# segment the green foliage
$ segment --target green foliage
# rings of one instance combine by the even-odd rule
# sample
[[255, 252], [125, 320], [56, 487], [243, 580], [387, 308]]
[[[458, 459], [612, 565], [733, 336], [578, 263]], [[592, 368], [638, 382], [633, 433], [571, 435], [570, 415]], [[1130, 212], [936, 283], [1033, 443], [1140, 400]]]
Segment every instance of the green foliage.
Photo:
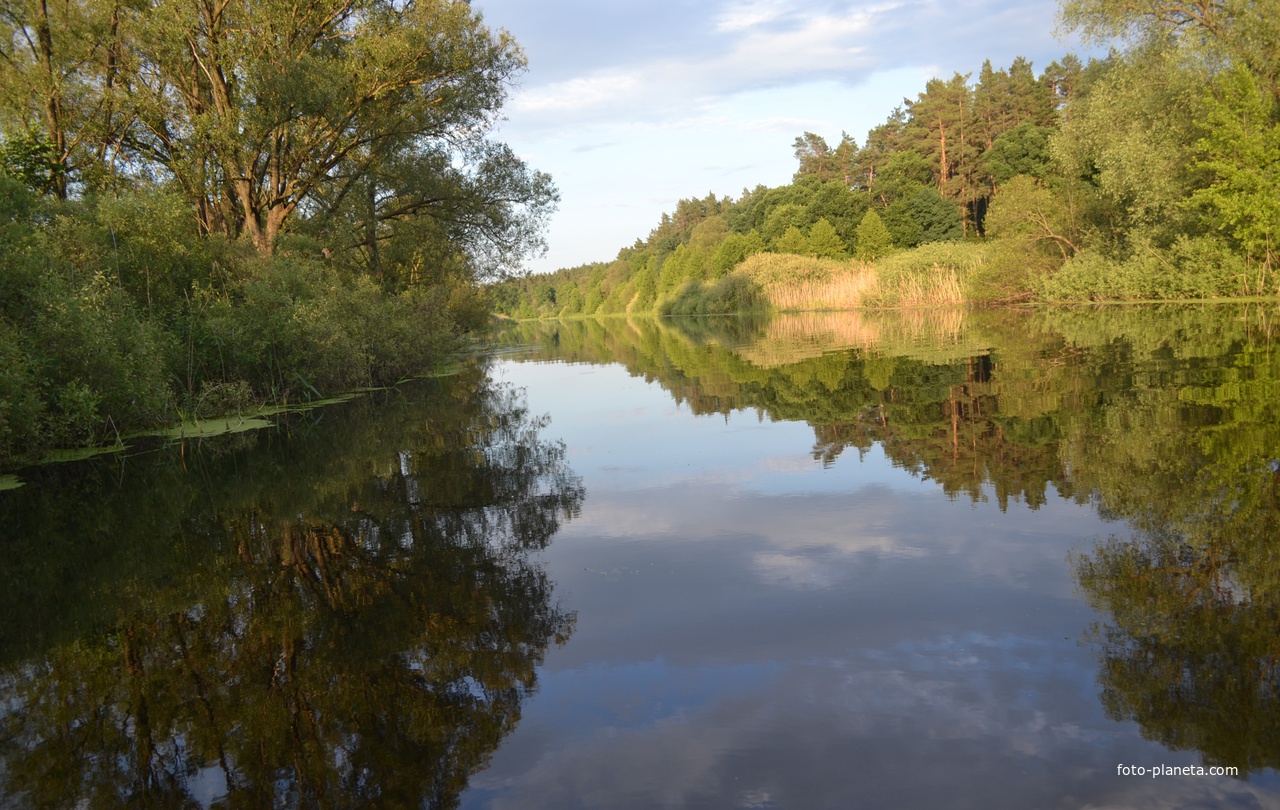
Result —
[[1053, 130], [1030, 122], [1025, 122], [1001, 134], [983, 154], [982, 159], [983, 168], [998, 185], [1004, 183], [1018, 175], [1024, 175], [1043, 179], [1050, 173], [1052, 165], [1049, 143]]
[[31, 453], [50, 445], [75, 445], [115, 436], [116, 431], [133, 430], [163, 421], [170, 412], [174, 397], [167, 362], [174, 352], [174, 337], [141, 315], [118, 284], [105, 274], [78, 274], [65, 265], [41, 268], [31, 257], [11, 257], [0, 273], [0, 301], [13, 326], [8, 333], [14, 364], [9, 380], [25, 380], [30, 387], [22, 397], [10, 391], [7, 408], [22, 417], [10, 420], [10, 445]]
[[888, 254], [893, 249], [893, 238], [890, 232], [875, 210], [869, 210], [863, 218], [857, 229], [857, 243], [856, 254], [859, 259], [868, 260], [878, 259]]
[[22, 457], [30, 454], [43, 431], [43, 420], [46, 406], [39, 396], [39, 383], [32, 375], [27, 354], [20, 345], [20, 337], [14, 328], [0, 320], [0, 458]]
[[806, 255], [810, 253], [810, 245], [809, 241], [798, 227], [792, 225], [770, 244], [773, 252], [785, 254], [795, 254]]
[[526, 63], [510, 34], [489, 29], [470, 5], [439, 0], [407, 4], [378, 0], [325, 0], [302, 9], [280, 0], [252, 0], [214, 13], [186, 1], [162, 5], [67, 3], [51, 12], [46, 3], [13, 2], [0, 25], [0, 50], [7, 68], [0, 86], [0, 108], [10, 153], [19, 147], [13, 131], [37, 132], [42, 151], [25, 149], [24, 173], [64, 198], [75, 181], [93, 191], [122, 192], [137, 178], [168, 177], [202, 232], [250, 239], [262, 255], [272, 254], [280, 237], [300, 220], [334, 252], [361, 248], [377, 276], [382, 239], [443, 223], [453, 244], [464, 245], [483, 266], [494, 252], [508, 259], [538, 246], [538, 228], [556, 199], [548, 178], [527, 168], [508, 147], [487, 139], [509, 87]]
[[1195, 166], [1209, 177], [1208, 185], [1195, 191], [1188, 200], [1188, 204], [1203, 208], [1216, 229], [1228, 233], [1244, 250], [1246, 258], [1260, 262], [1270, 268], [1280, 247], [1280, 126], [1274, 97], [1264, 93], [1253, 75], [1240, 66], [1235, 66], [1216, 77], [1200, 141]]
[[760, 231], [762, 236], [772, 245], [784, 236], [789, 229], [794, 228], [801, 231], [809, 225], [809, 213], [804, 206], [798, 203], [785, 203], [774, 208], [767, 216]]
[[318, 393], [328, 395], [355, 387], [392, 383], [407, 375], [424, 372], [453, 347], [447, 309], [447, 289], [416, 290], [390, 297], [368, 279], [358, 278], [345, 282], [331, 268], [319, 263], [274, 259], [257, 263], [253, 273], [228, 296], [210, 302], [191, 342], [197, 379], [225, 377], [247, 380], [256, 390], [308, 398]]
[[828, 221], [842, 240], [846, 242], [846, 246], [852, 243], [857, 226], [869, 205], [868, 196], [864, 193], [858, 193], [839, 181], [833, 181], [823, 184], [814, 190], [809, 198], [806, 206], [810, 217], [815, 223], [824, 219]]
[[[162, 4], [48, 3], [18, 0], [0, 12], [0, 253], [0, 329], [6, 341], [0, 466], [10, 466], [52, 448], [173, 422], [178, 412], [242, 405], [248, 399], [297, 399], [356, 385], [380, 384], [431, 370], [466, 332], [487, 325], [493, 303], [478, 282], [509, 271], [542, 246], [542, 226], [558, 198], [553, 184], [489, 136], [512, 82], [524, 69], [523, 52], [507, 32], [487, 27], [476, 9], [451, 1], [325, 0], [303, 7], [277, 0], [251, 0], [212, 12], [186, 0]], [[613, 277], [605, 293], [616, 305], [628, 292]], [[560, 308], [551, 289], [544, 306]]]
[[6, 468], [55, 447], [76, 446], [170, 423], [180, 410], [209, 416], [224, 398], [212, 392], [239, 391], [224, 404], [237, 410], [268, 399], [289, 400], [371, 384], [383, 384], [429, 370], [457, 345], [455, 334], [486, 323], [492, 302], [462, 277], [392, 295], [367, 276], [345, 274], [332, 263], [279, 255], [263, 261], [250, 249], [196, 236], [180, 202], [159, 194], [41, 206], [17, 196], [10, 201], [27, 211], [0, 231], [0, 326], [6, 370], [0, 382], [0, 462]]
[[758, 232], [752, 230], [745, 234], [729, 233], [717, 248], [711, 263], [713, 280], [726, 275], [744, 260], [753, 255], [763, 252], [766, 248], [764, 241]]
[[695, 281], [686, 286], [675, 299], [665, 302], [659, 309], [660, 315], [673, 316], [725, 315], [768, 309], [757, 284], [745, 276], [734, 274], [709, 284]]
[[6, 175], [28, 188], [40, 193], [53, 193], [66, 169], [56, 153], [55, 146], [47, 137], [32, 131], [8, 135], [0, 144], [0, 175]]
[[684, 283], [694, 278], [690, 253], [684, 245], [679, 245], [673, 253], [666, 257], [662, 264], [658, 277], [657, 288], [657, 295], [659, 299], [665, 299], [675, 294]]
[[802, 136], [796, 138], [793, 145], [794, 153], [799, 163], [795, 179], [800, 180], [806, 177], [815, 177], [821, 182], [836, 182], [848, 187], [857, 171], [858, 145], [848, 133], [842, 133], [841, 141], [835, 149], [830, 148], [824, 138], [812, 132], [805, 132]]
[[1029, 254], [1055, 251], [1063, 262], [1077, 250], [1080, 237], [1071, 216], [1070, 209], [1059, 194], [1029, 175], [1018, 175], [1010, 179], [1002, 186], [992, 202], [985, 220], [986, 235], [1014, 244]]
[[808, 237], [807, 253], [821, 258], [836, 259], [841, 259], [847, 256], [844, 244], [834, 227], [825, 218], [821, 218], [811, 227]]
[[1091, 215], [1092, 242], [1119, 255], [1130, 253], [1125, 243], [1130, 232], [1141, 232], [1167, 246], [1177, 234], [1193, 231], [1193, 222], [1182, 203], [1193, 189], [1191, 150], [1200, 133], [1204, 74], [1177, 53], [1159, 49], [1140, 52], [1111, 66], [1072, 107], [1072, 111], [1050, 143], [1053, 154], [1067, 180], [1081, 179], [1094, 188], [1102, 204]]
[[1036, 292], [1047, 300], [1149, 300], [1188, 298], [1196, 299], [1271, 294], [1277, 292], [1276, 279], [1260, 271], [1251, 272], [1241, 257], [1233, 252], [1219, 238], [1206, 237], [1179, 237], [1170, 248], [1162, 249], [1149, 241], [1135, 239], [1139, 246], [1128, 259], [1118, 261], [1086, 248], [1066, 262], [1056, 274], [1039, 280]]
[[914, 183], [905, 183], [898, 187], [896, 199], [881, 212], [884, 224], [892, 235], [895, 247], [908, 248], [925, 243], [961, 239], [964, 235], [964, 225], [960, 210], [954, 202], [947, 199], [935, 188]]

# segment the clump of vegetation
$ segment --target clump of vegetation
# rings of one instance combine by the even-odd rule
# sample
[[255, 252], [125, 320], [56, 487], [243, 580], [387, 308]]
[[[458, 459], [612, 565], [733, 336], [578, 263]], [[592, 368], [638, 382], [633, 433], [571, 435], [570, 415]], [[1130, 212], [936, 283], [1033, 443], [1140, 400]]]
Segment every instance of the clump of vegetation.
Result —
[[708, 284], [695, 280], [684, 288], [676, 298], [663, 303], [659, 311], [663, 316], [723, 315], [744, 312], [756, 312], [767, 308], [766, 300], [758, 286], [745, 276], [734, 274]]
[[875, 275], [872, 268], [861, 262], [782, 254], [761, 254], [744, 261], [735, 271], [759, 285], [766, 300], [772, 309], [784, 311], [853, 309], [863, 305], [869, 292], [875, 285]]
[[912, 306], [942, 306], [963, 304], [969, 298], [968, 289], [969, 279], [986, 264], [986, 246], [979, 243], [928, 243], [912, 250], [896, 252], [876, 263], [877, 285], [866, 303], [871, 306], [899, 307]]
[[540, 247], [542, 226], [558, 197], [547, 176], [532, 170], [489, 134], [508, 89], [525, 67], [522, 52], [506, 32], [490, 30], [466, 3], [334, 0], [303, 12], [261, 0], [248, 0], [204, 26], [149, 5], [14, 3], [0, 24], [0, 319], [0, 469], [37, 458], [49, 448], [99, 441], [176, 421], [179, 414], [209, 416], [274, 401], [309, 399], [428, 372], [488, 317], [491, 305], [484, 285]]

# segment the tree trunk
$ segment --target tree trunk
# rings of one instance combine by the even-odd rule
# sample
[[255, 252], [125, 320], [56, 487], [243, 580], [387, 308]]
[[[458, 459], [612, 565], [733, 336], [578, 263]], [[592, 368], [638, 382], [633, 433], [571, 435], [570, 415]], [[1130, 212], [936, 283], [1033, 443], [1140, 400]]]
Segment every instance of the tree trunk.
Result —
[[53, 42], [47, 0], [38, 0], [36, 5], [37, 13], [37, 37], [40, 61], [42, 62], [48, 83], [45, 99], [45, 113], [47, 133], [55, 151], [56, 159], [62, 168], [52, 179], [54, 192], [60, 199], [67, 199], [67, 176], [66, 172], [68, 160], [61, 94], [53, 63]]

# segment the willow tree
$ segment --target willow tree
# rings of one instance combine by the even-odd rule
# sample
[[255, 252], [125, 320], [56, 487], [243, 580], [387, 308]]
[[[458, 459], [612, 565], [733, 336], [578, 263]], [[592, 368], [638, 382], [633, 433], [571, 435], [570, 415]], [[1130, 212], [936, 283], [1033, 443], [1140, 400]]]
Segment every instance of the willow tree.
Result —
[[446, 0], [315, 0], [156, 0], [135, 18], [134, 47], [138, 62], [128, 78], [134, 124], [123, 143], [140, 165], [155, 165], [170, 175], [197, 206], [202, 228], [250, 237], [261, 252], [270, 254], [285, 222], [323, 188], [339, 198], [357, 189], [371, 174], [409, 150], [447, 143], [463, 147], [474, 144], [493, 123], [511, 79], [525, 66], [523, 55], [509, 34], [490, 31], [468, 4]]
[[145, 0], [136, 4], [103, 0], [15, 0], [0, 7], [0, 127], [6, 136], [35, 131], [48, 141], [66, 170], [59, 194], [78, 184], [88, 192], [106, 185], [93, 179], [110, 176], [115, 184], [172, 184], [188, 199], [204, 232], [248, 237], [262, 254], [270, 254], [290, 218], [331, 213], [363, 200], [361, 212], [346, 217], [377, 243], [381, 223], [424, 213], [466, 223], [475, 239], [524, 248], [555, 195], [546, 177], [529, 171], [508, 149], [487, 139], [513, 79], [526, 68], [523, 53], [508, 32], [490, 29], [468, 3], [451, 0]]

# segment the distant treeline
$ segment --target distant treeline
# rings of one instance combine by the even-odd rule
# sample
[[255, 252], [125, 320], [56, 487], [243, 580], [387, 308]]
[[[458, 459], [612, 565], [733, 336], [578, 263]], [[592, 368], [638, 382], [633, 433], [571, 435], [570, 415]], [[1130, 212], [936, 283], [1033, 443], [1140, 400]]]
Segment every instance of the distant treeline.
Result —
[[[1102, 0], [1066, 0], [1060, 10], [1063, 25], [1096, 42], [1123, 41], [1104, 59], [1061, 58], [1037, 75], [1031, 63], [1019, 57], [1008, 68], [931, 80], [915, 100], [907, 100], [859, 144], [846, 133], [835, 147], [809, 131], [794, 141], [798, 168], [790, 186], [744, 190], [740, 196], [681, 200], [646, 238], [619, 252], [617, 259], [509, 281], [495, 291], [499, 313], [520, 317], [648, 311], [702, 313], [749, 309], [974, 301], [1196, 298], [1276, 294], [1274, 269], [1280, 223], [1280, 2], [1137, 3], [1122, 6]], [[918, 253], [921, 245], [972, 241], [951, 251]], [[822, 287], [800, 294], [794, 287]]]
[[179, 420], [252, 410], [265, 401], [294, 402], [428, 372], [456, 347], [461, 336], [487, 321], [491, 309], [481, 283], [541, 245], [541, 225], [558, 197], [550, 181], [489, 136], [511, 83], [525, 68], [524, 54], [507, 32], [488, 28], [477, 10], [451, 0], [318, 0], [307, 4], [254, 0], [237, 3], [14, 0], [0, 5], [0, 470], [40, 458], [49, 449], [107, 440]]

